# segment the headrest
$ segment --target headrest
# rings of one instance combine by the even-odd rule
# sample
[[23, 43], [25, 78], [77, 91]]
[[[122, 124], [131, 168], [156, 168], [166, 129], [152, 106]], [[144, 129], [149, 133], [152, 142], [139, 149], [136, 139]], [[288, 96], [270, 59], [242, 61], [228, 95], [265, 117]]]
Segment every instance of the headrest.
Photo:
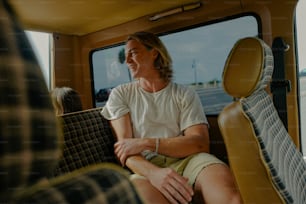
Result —
[[249, 96], [254, 92], [265, 88], [271, 80], [273, 71], [273, 54], [271, 49], [265, 42], [258, 38], [254, 37], [248, 37], [237, 41], [230, 53], [225, 64], [223, 75], [223, 87], [226, 93], [236, 98], [240, 98]]
[[17, 190], [21, 190], [45, 177], [55, 165], [61, 153], [59, 145], [59, 139], [60, 133], [50, 96], [40, 68], [31, 46], [24, 32], [19, 25], [12, 11], [6, 1], [0, 1], [0, 92], [1, 96], [0, 105], [0, 167], [1, 171], [0, 180], [0, 203], [9, 203], [9, 200]]

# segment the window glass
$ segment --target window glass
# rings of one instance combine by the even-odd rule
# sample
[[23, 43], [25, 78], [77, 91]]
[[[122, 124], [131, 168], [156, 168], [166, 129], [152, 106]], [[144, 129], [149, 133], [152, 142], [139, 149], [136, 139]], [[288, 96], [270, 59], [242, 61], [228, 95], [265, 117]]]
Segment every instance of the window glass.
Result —
[[[174, 77], [172, 81], [192, 87], [197, 91], [200, 97], [206, 114], [218, 114], [226, 104], [232, 101], [231, 97], [225, 94], [221, 86], [221, 80], [223, 68], [228, 54], [236, 41], [241, 38], [249, 36], [258, 36], [258, 25], [255, 17], [251, 16], [246, 16], [225, 21], [176, 32], [160, 36], [167, 48], [172, 58], [173, 62]], [[119, 84], [128, 82], [132, 80], [127, 67], [124, 63], [124, 44], [109, 48], [94, 51], [92, 55], [92, 69], [95, 93], [95, 103], [96, 107], [104, 105], [112, 88]]]
[[301, 134], [301, 141], [302, 151], [304, 156], [305, 162], [306, 160], [306, 125], [305, 127], [306, 121], [306, 57], [305, 59], [306, 53], [306, 24], [305, 26], [306, 13], [304, 12], [306, 8], [306, 0], [300, 0], [298, 3], [296, 11], [296, 24], [297, 38], [297, 42], [298, 64], [299, 77], [300, 103], [300, 116], [301, 122], [300, 120]]
[[93, 75], [95, 95], [95, 103], [96, 107], [103, 106], [108, 98], [108, 96], [112, 88], [120, 84], [128, 82], [132, 80], [127, 66], [125, 64], [124, 59], [125, 61], [124, 50], [124, 45], [120, 45], [93, 52], [92, 57]]
[[47, 33], [30, 31], [26, 31], [26, 34], [33, 48], [35, 54], [38, 60], [39, 64], [41, 68], [47, 85], [50, 90], [50, 81], [51, 83], [50, 76], [51, 69], [50, 64], [50, 54], [51, 50], [50, 43], [51, 34]]

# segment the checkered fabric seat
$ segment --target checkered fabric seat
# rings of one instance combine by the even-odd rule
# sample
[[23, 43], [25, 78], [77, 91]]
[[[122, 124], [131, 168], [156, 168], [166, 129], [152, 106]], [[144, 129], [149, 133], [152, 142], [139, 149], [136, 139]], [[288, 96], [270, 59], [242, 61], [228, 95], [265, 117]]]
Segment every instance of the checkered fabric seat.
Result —
[[263, 159], [273, 182], [278, 191], [284, 199], [286, 203], [291, 203], [302, 204], [306, 203], [306, 164], [303, 158], [302, 153], [298, 150], [288, 134], [276, 111], [272, 111], [271, 108], [274, 109], [272, 100], [270, 95], [265, 92], [262, 92], [244, 99], [241, 101], [243, 109], [253, 124], [254, 130], [256, 135]]
[[292, 140], [279, 117], [271, 96], [265, 89], [271, 80], [273, 71], [273, 55], [269, 46], [263, 41], [257, 38], [250, 38], [240, 39], [233, 48], [228, 58], [224, 69], [223, 78], [223, 84], [225, 91], [237, 100], [223, 109], [218, 118], [221, 131], [224, 138], [229, 157], [230, 165], [233, 171], [245, 203], [285, 203], [306, 204], [306, 164], [301, 153]]
[[56, 204], [67, 203], [76, 204], [80, 203], [99, 204], [140, 204], [142, 201], [135, 190], [128, 177], [129, 173], [116, 165], [109, 163], [105, 163], [101, 164], [88, 166], [63, 176], [57, 177], [46, 182], [42, 182], [36, 185], [32, 186], [20, 195], [14, 200], [14, 203], [41, 204]]
[[63, 155], [53, 173], [54, 176], [57, 176], [93, 164], [104, 162], [109, 162], [119, 164], [114, 154], [114, 148], [115, 138], [108, 122], [100, 113], [103, 108], [96, 108], [92, 109], [86, 110], [83, 111], [65, 114], [57, 117], [62, 122], [64, 135]]
[[123, 203], [143, 203], [127, 176], [127, 172], [117, 165], [106, 163], [88, 166], [79, 170], [48, 180], [47, 177], [55, 167], [61, 155], [62, 133], [57, 121], [48, 90], [36, 58], [25, 34], [7, 1], [0, 0], [0, 92], [1, 96], [0, 105], [0, 173], [0, 203], [29, 203], [33, 204], [44, 203], [69, 203]]

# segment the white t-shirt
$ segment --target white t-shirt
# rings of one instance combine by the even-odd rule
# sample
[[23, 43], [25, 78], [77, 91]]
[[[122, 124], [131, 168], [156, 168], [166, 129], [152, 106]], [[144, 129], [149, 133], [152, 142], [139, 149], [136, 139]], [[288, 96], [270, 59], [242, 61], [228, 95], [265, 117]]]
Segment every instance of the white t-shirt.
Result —
[[166, 138], [178, 136], [187, 128], [194, 125], [203, 123], [208, 124], [207, 120], [198, 95], [194, 90], [185, 86], [170, 82], [165, 88], [157, 92], [153, 93], [148, 92], [141, 88], [137, 81], [120, 85], [112, 90], [107, 102], [101, 113], [106, 119], [110, 120], [117, 119], [129, 112], [131, 117], [134, 137], [139, 138]]

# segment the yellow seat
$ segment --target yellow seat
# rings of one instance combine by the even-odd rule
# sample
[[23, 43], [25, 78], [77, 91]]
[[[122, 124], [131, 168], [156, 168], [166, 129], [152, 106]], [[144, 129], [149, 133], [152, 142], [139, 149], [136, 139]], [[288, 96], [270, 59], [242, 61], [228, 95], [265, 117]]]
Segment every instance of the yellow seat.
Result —
[[282, 123], [273, 104], [271, 96], [267, 91], [267, 86], [270, 82], [273, 71], [273, 55], [271, 49], [260, 39], [253, 37], [249, 37], [240, 40], [235, 44], [227, 59], [223, 73], [223, 86], [225, 91], [235, 99], [232, 103], [225, 107], [218, 117], [218, 122], [225, 144], [230, 165], [243, 198], [244, 203], [306, 203], [306, 164], [303, 159], [301, 152], [297, 149]]

